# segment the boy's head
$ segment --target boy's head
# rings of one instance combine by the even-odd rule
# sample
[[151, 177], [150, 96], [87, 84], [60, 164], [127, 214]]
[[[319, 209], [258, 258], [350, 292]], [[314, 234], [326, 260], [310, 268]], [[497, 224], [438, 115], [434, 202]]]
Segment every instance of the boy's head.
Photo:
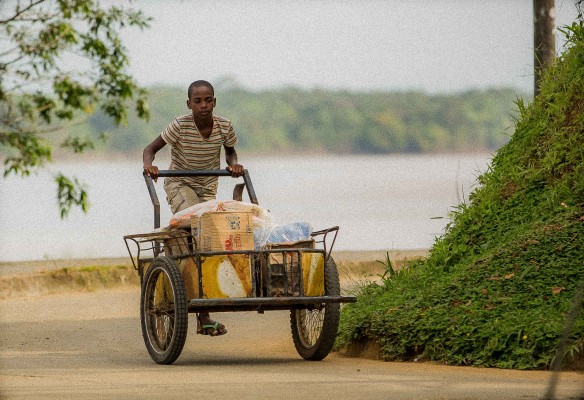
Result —
[[189, 86], [187, 95], [189, 100], [190, 99], [191, 99], [193, 89], [200, 87], [206, 87], [210, 89], [214, 97], [214, 89], [212, 85], [208, 81], [202, 80], [198, 80], [193, 82], [189, 85]]
[[189, 86], [188, 93], [188, 98], [186, 102], [187, 106], [192, 112], [195, 122], [200, 122], [204, 123], [212, 120], [213, 110], [216, 105], [216, 100], [214, 96], [214, 88], [208, 81], [199, 80], [194, 82]]

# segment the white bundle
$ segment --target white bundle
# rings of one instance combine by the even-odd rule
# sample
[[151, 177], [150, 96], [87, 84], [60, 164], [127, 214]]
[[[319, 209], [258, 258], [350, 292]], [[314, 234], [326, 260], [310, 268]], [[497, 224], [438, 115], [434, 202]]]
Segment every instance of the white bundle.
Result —
[[241, 201], [231, 200], [213, 200], [196, 204], [176, 213], [170, 218], [169, 228], [190, 228], [191, 216], [200, 216], [206, 212], [219, 211], [227, 211], [234, 212], [251, 211], [253, 215], [254, 228], [265, 228], [273, 226], [273, 219], [269, 211], [255, 204]]

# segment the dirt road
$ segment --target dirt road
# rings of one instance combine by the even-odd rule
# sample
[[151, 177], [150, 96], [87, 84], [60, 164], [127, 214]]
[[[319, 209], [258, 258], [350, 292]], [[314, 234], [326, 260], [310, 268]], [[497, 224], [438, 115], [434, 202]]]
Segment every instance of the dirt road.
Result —
[[[520, 399], [538, 399], [544, 394], [550, 377], [550, 373], [441, 366], [425, 363], [392, 363], [333, 354], [321, 362], [305, 362], [296, 354], [291, 338], [287, 312], [245, 313], [225, 313], [216, 315], [230, 330], [226, 336], [213, 338], [196, 335], [192, 319], [186, 346], [176, 363], [171, 366], [159, 366], [150, 359], [142, 341], [138, 310], [139, 292], [137, 286], [92, 292], [22, 298], [0, 301], [0, 399], [144, 399], [148, 398], [265, 399]], [[577, 398], [584, 393], [584, 376], [580, 373], [562, 373], [556, 398]]]

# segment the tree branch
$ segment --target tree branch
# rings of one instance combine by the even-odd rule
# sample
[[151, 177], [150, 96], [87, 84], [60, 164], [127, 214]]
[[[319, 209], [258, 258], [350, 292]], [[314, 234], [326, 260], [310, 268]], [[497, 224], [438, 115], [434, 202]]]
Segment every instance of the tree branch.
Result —
[[28, 6], [21, 10], [18, 10], [12, 17], [2, 20], [0, 20], [0, 25], [2, 24], [6, 24], [6, 23], [18, 20], [18, 17], [39, 4], [44, 2], [47, 0], [37, 0], [35, 1], [31, 1]]
[[[75, 134], [73, 127], [81, 123], [99, 107], [118, 124], [125, 121], [129, 104], [125, 100], [133, 98], [136, 103], [136, 113], [139, 118], [148, 118], [148, 110], [144, 100], [145, 92], [128, 73], [128, 57], [118, 32], [129, 26], [147, 27], [149, 19], [140, 11], [102, 6], [98, 1], [76, 0], [1, 0], [3, 13], [0, 20], [0, 43], [5, 44], [0, 52], [0, 144], [7, 154], [4, 160], [4, 177], [13, 174], [28, 176], [32, 170], [45, 167], [46, 163], [51, 161], [54, 143], [48, 138], [60, 135], [59, 131], [70, 135], [60, 146], [77, 153], [93, 147], [92, 137]], [[63, 218], [72, 206], [80, 206], [83, 211], [87, 210], [87, 193], [77, 181], [57, 176], [59, 204]], [[62, 68], [60, 63], [68, 52], [84, 58], [83, 65], [78, 63]], [[4, 10], [7, 1], [11, 10]], [[86, 118], [78, 118], [81, 113]]]

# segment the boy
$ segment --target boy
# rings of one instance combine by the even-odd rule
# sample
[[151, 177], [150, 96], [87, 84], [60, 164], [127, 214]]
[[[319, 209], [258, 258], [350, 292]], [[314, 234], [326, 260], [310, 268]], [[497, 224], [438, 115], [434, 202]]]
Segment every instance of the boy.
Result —
[[[156, 181], [159, 173], [158, 167], [152, 164], [155, 158], [155, 154], [167, 144], [171, 144], [171, 163], [169, 169], [182, 170], [194, 169], [201, 170], [215, 170], [220, 169], [220, 161], [221, 145], [225, 150], [227, 170], [231, 171], [233, 177], [243, 176], [243, 166], [238, 164], [237, 155], [234, 147], [238, 141], [230, 121], [213, 115], [213, 110], [216, 105], [213, 86], [207, 81], [199, 80], [192, 83], [188, 89], [187, 107], [191, 110], [190, 114], [176, 117], [162, 133], [150, 144], [143, 151], [143, 166], [145, 173]], [[167, 200], [173, 213], [180, 211], [194, 204], [215, 199], [217, 188], [217, 177], [171, 177], [165, 179], [164, 188], [167, 194]], [[209, 313], [198, 313], [198, 333], [215, 336], [224, 334], [228, 332], [223, 325], [210, 319]]]

